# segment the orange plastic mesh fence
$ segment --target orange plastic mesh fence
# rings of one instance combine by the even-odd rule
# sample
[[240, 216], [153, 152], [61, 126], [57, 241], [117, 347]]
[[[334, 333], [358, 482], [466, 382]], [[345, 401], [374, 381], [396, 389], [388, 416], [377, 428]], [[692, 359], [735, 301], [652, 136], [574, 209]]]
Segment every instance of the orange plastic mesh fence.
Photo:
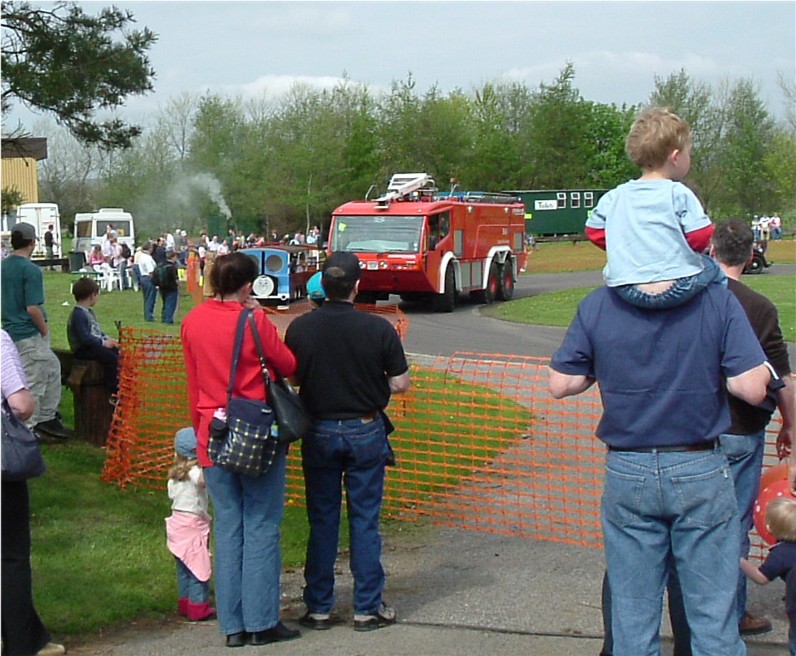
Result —
[[[129, 484], [158, 488], [163, 487], [167, 472], [173, 461], [173, 441], [176, 430], [191, 424], [188, 406], [182, 347], [179, 336], [124, 327], [120, 331], [121, 350], [118, 400], [106, 444], [107, 452], [101, 480], [117, 483], [123, 487]], [[287, 310], [265, 308], [282, 337], [289, 323], [297, 316], [314, 308], [308, 301], [291, 304]], [[408, 329], [408, 320], [397, 306], [358, 305], [359, 309], [381, 315], [392, 323], [403, 339]]]
[[[428, 516], [439, 524], [594, 547], [601, 546], [600, 506], [605, 448], [593, 435], [602, 410], [598, 390], [594, 388], [576, 397], [553, 400], [547, 390], [547, 359], [495, 354], [458, 353], [452, 357], [411, 356], [412, 389], [406, 394], [395, 397], [387, 411], [397, 430], [390, 436], [398, 464], [388, 469], [384, 503], [384, 516], [410, 520]], [[103, 481], [162, 488], [172, 457], [174, 431], [189, 424], [181, 350], [178, 338], [122, 329], [122, 371], [120, 400], [111, 430]], [[293, 447], [288, 460], [288, 502], [303, 506], [303, 487], [299, 448]], [[765, 467], [778, 463], [774, 449], [778, 420], [769, 427]], [[271, 314], [282, 333], [299, 309]], [[407, 329], [406, 318], [397, 311], [387, 315], [401, 332]], [[754, 535], [752, 557], [761, 557], [763, 543]]]

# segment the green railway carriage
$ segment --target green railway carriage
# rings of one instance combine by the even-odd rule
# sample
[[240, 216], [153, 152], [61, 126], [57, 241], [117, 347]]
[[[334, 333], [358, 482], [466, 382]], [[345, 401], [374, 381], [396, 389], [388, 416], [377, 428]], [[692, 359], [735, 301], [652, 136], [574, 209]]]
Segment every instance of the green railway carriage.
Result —
[[546, 236], [584, 234], [585, 223], [591, 211], [603, 194], [608, 191], [604, 189], [567, 189], [565, 190], [508, 190], [504, 192], [519, 197], [525, 206], [526, 233], [538, 236]]

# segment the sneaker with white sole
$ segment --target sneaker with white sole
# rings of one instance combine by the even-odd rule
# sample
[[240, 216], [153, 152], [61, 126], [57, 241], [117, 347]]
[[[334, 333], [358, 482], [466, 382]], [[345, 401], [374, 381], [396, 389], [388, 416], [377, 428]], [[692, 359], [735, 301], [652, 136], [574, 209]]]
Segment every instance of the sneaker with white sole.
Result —
[[395, 623], [397, 619], [395, 609], [382, 602], [376, 614], [371, 615], [357, 614], [354, 617], [354, 631], [369, 631], [378, 629]]
[[49, 642], [37, 652], [35, 656], [60, 656], [66, 653], [66, 648], [62, 645], [57, 643]]

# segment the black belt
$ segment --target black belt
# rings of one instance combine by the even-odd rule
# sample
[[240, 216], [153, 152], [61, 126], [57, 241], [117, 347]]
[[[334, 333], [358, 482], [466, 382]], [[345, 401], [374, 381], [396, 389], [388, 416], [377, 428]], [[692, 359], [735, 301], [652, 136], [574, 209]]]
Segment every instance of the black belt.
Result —
[[619, 452], [637, 452], [641, 453], [662, 452], [690, 452], [712, 450], [718, 445], [718, 440], [709, 441], [685, 445], [646, 447], [641, 447], [631, 448], [608, 446], [608, 450]]
[[349, 421], [360, 420], [364, 422], [374, 421], [380, 415], [380, 411], [375, 411], [362, 415], [358, 416], [334, 417], [324, 417], [317, 420], [324, 421]]

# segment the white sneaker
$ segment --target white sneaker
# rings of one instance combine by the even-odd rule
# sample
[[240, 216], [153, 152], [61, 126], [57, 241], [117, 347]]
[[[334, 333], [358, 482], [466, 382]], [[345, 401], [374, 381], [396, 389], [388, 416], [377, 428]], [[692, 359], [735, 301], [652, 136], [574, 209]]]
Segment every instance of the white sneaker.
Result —
[[66, 649], [64, 645], [59, 644], [51, 642], [49, 642], [41, 649], [36, 653], [36, 656], [60, 656], [66, 653]]
[[375, 615], [366, 615], [356, 614], [354, 617], [354, 631], [369, 631], [381, 628], [396, 623], [396, 613], [394, 608], [382, 603]]

